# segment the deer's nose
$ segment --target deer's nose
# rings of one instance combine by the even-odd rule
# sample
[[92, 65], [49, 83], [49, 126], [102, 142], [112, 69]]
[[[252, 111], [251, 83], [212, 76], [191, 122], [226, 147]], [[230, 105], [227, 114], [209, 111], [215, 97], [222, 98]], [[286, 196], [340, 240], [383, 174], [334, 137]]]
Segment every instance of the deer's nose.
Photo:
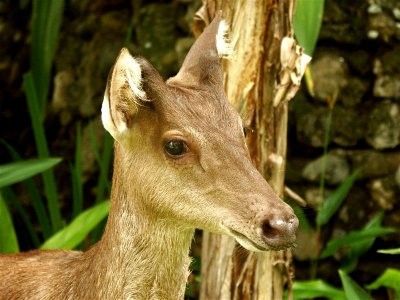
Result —
[[268, 214], [260, 217], [259, 222], [261, 228], [260, 232], [264, 241], [273, 248], [283, 248], [287, 247], [291, 245], [295, 242], [296, 238], [296, 231], [298, 227], [299, 223], [298, 218], [293, 214], [291, 213], [284, 216], [279, 214], [277, 215]]

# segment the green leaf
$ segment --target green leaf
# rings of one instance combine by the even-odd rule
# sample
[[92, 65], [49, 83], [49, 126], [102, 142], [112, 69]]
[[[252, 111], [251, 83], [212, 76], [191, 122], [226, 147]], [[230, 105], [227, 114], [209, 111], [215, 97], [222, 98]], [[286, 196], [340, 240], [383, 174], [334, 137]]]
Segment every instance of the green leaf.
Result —
[[320, 29], [322, 23], [322, 19], [324, 6], [324, 0], [298, 0], [297, 2], [295, 18], [294, 19], [294, 29], [295, 35], [300, 45], [305, 48], [305, 53], [312, 56], [314, 49], [317, 42]]
[[317, 43], [318, 37], [322, 22], [322, 16], [324, 12], [324, 0], [298, 0], [296, 8], [296, 14], [294, 18], [294, 32], [299, 43], [304, 49], [307, 54], [311, 56], [314, 51], [315, 46]]
[[339, 273], [342, 283], [347, 299], [356, 300], [373, 300], [373, 298], [363, 289], [354, 281], [343, 271], [339, 269]]
[[377, 289], [381, 287], [393, 288], [394, 289], [400, 292], [400, 270], [398, 269], [389, 268], [385, 270], [386, 271], [373, 282], [371, 284], [367, 285], [367, 289]]
[[40, 114], [38, 116], [42, 119], [45, 111], [48, 95], [51, 76], [51, 69], [57, 45], [59, 29], [61, 25], [64, 8], [64, 0], [33, 0], [32, 17], [31, 51], [31, 67], [34, 81], [37, 91], [37, 97]]
[[[376, 237], [370, 237], [372, 238], [367, 238], [363, 241], [358, 243], [352, 244], [348, 246], [348, 250], [345, 256], [342, 261], [341, 269], [349, 273], [353, 271], [356, 267], [358, 263], [359, 258], [370, 249], [374, 242]], [[365, 225], [362, 231], [367, 230], [367, 231], [371, 228], [380, 228], [380, 226], [384, 216], [384, 212], [381, 212], [371, 220]]]
[[391, 249], [382, 249], [377, 251], [378, 253], [387, 254], [395, 255], [400, 254], [400, 248], [395, 248]]
[[37, 232], [34, 226], [30, 220], [30, 218], [27, 212], [23, 207], [21, 202], [17, 197], [11, 188], [12, 187], [3, 187], [2, 190], [3, 197], [8, 200], [7, 201], [9, 206], [13, 205], [22, 219], [25, 224], [26, 228], [28, 231], [33, 243], [34, 247], [37, 248], [40, 246], [41, 242]]
[[[23, 82], [25, 91], [27, 98], [27, 103], [33, 129], [36, 147], [40, 158], [48, 158], [49, 156], [48, 144], [46, 139], [45, 132], [40, 112], [37, 93], [31, 72], [23, 75]], [[53, 232], [59, 230], [62, 226], [60, 209], [59, 208], [56, 182], [54, 177], [54, 173], [50, 170], [43, 172], [44, 188], [47, 200], [47, 205], [51, 221]]]
[[89, 233], [93, 229], [106, 217], [109, 211], [110, 205], [110, 201], [105, 201], [86, 210], [77, 216], [71, 223], [51, 237], [39, 248], [44, 249], [72, 249], [81, 243]]
[[0, 166], [0, 188], [19, 182], [38, 174], [43, 172], [51, 168], [60, 162], [62, 160], [59, 158], [48, 158], [46, 159], [36, 159], [20, 161], [6, 164]]
[[313, 280], [311, 281], [295, 281], [293, 285], [293, 293], [294, 299], [304, 299], [317, 298], [322, 297], [334, 300], [347, 300], [343, 291], [332, 286], [321, 280]]
[[[50, 220], [47, 214], [45, 206], [38, 188], [35, 182], [31, 178], [24, 181], [24, 185], [26, 186], [28, 194], [29, 194], [33, 204], [35, 212], [39, 222], [40, 227], [44, 237], [47, 238], [52, 235], [52, 229], [50, 224]], [[16, 201], [13, 201], [15, 197], [10, 197], [19, 212], [23, 218], [27, 226], [34, 226], [24, 216], [24, 214], [27, 215], [24, 210], [18, 199], [17, 200], [15, 196]], [[0, 141], [4, 144], [14, 161], [22, 161], [21, 157], [17, 151], [10, 145], [4, 141]], [[36, 241], [36, 237], [33, 235], [37, 235], [35, 231], [30, 230], [32, 239]], [[40, 243], [35, 241], [35, 248], [39, 247]]]
[[19, 248], [17, 239], [15, 231], [9, 211], [1, 193], [0, 194], [0, 249], [0, 253], [15, 253], [19, 252]]
[[78, 123], [77, 128], [77, 132], [75, 148], [75, 159], [74, 166], [70, 167], [72, 183], [73, 207], [73, 217], [75, 217], [82, 212], [83, 206], [83, 196], [82, 173], [82, 140], [81, 125], [82, 124]]
[[359, 231], [350, 231], [348, 234], [341, 238], [330, 240], [325, 248], [321, 253], [320, 258], [325, 258], [330, 256], [334, 254], [338, 250], [342, 247], [359, 247], [358, 244], [366, 242], [373, 238], [395, 232], [396, 231], [394, 228], [386, 227], [375, 227], [373, 228], [364, 229]]
[[334, 215], [344, 201], [357, 178], [361, 174], [361, 169], [357, 169], [353, 174], [346, 178], [340, 186], [325, 199], [317, 215], [316, 222], [318, 226], [321, 226], [327, 224], [332, 216]]

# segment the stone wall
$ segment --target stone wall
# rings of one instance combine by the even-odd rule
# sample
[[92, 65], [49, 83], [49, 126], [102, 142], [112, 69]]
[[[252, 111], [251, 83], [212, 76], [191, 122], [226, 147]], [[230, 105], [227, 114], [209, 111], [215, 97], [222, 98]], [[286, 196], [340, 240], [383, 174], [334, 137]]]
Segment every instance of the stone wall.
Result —
[[[342, 1], [326, 0], [322, 28], [311, 66], [315, 96], [311, 96], [305, 85], [290, 105], [290, 120], [288, 154], [287, 185], [306, 199], [309, 205], [305, 211], [311, 221], [322, 200], [319, 191], [325, 130], [329, 111], [332, 107], [332, 122], [330, 128], [328, 152], [326, 159], [325, 197], [358, 167], [362, 167], [362, 174], [338, 213], [322, 232], [322, 241], [342, 235], [347, 231], [360, 228], [377, 213], [383, 209], [385, 214], [383, 225], [399, 228], [400, 220], [400, 28], [400, 1]], [[386, 261], [389, 257], [375, 254], [377, 248], [400, 247], [400, 234], [392, 234], [379, 239], [361, 263], [359, 272], [368, 267], [365, 263], [369, 260], [382, 261], [379, 267], [366, 274], [368, 281], [390, 264], [400, 264]], [[300, 261], [310, 258], [309, 249], [303, 244], [309, 242], [309, 237], [304, 236], [295, 254]]]

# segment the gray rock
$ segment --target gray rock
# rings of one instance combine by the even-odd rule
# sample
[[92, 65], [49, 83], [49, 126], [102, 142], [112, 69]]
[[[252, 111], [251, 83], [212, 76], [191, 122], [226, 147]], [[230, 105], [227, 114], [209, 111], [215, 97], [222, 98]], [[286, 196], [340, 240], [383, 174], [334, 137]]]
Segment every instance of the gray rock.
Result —
[[[341, 146], [348, 147], [354, 146], [365, 137], [365, 128], [366, 118], [360, 113], [360, 109], [356, 108], [344, 108], [338, 105], [336, 105], [333, 110], [332, 121], [330, 131], [331, 132], [329, 140]], [[298, 140], [303, 143], [315, 147], [323, 147], [327, 117], [330, 110], [326, 107], [315, 107], [315, 106], [305, 111], [297, 111], [298, 122], [296, 127]]]
[[305, 192], [304, 196], [307, 203], [307, 206], [311, 207], [317, 211], [318, 211], [324, 201], [329, 195], [332, 192], [324, 187], [323, 195], [321, 195], [321, 192], [319, 188], [308, 188]]
[[393, 15], [385, 12], [381, 12], [373, 14], [369, 14], [367, 33], [368, 38], [373, 39], [379, 38], [385, 40], [383, 41], [389, 42], [391, 38], [397, 35], [399, 30], [396, 25], [396, 21]]
[[[400, 151], [394, 151], [390, 152], [386, 151], [385, 153], [379, 151], [371, 150], [346, 150], [346, 156], [349, 161], [354, 168], [362, 167], [362, 171], [361, 178], [367, 179], [368, 178], [373, 178], [385, 176], [395, 173], [397, 169], [400, 164]], [[400, 174], [399, 177], [400, 180]]]
[[373, 180], [369, 183], [368, 188], [369, 186], [371, 196], [375, 203], [381, 208], [385, 210], [393, 210], [396, 200], [396, 190], [397, 190], [395, 181], [393, 177], [387, 177], [385, 178], [381, 178]]
[[382, 69], [383, 73], [387, 74], [391, 74], [400, 73], [400, 54], [399, 56], [400, 50], [400, 46], [396, 44], [391, 50], [384, 53], [380, 58], [382, 65]]
[[298, 117], [297, 132], [297, 136], [298, 140], [305, 144], [315, 147], [322, 147], [324, 143], [324, 135], [326, 124], [327, 108], [313, 108], [312, 110], [304, 113], [304, 114], [299, 113]]
[[177, 5], [160, 3], [154, 3], [142, 7], [139, 20], [135, 27], [135, 31], [138, 43], [141, 47], [140, 54], [150, 60], [158, 71], [163, 75], [167, 77], [176, 72], [176, 64], [177, 58], [174, 50], [177, 33], [176, 26], [176, 19], [178, 16]]
[[400, 98], [400, 75], [395, 76], [383, 75], [384, 76], [380, 76], [376, 79], [374, 83], [373, 94], [375, 97], [388, 98]]
[[314, 160], [307, 164], [303, 170], [302, 174], [304, 178], [310, 181], [315, 182], [319, 182], [325, 163], [325, 179], [326, 183], [334, 185], [340, 184], [344, 180], [349, 176], [350, 172], [350, 167], [346, 159], [340, 156], [330, 153], [329, 152], [326, 156], [322, 156]]
[[397, 103], [393, 103], [389, 101], [385, 101], [376, 105], [372, 110], [369, 116], [368, 123], [366, 138], [367, 142], [375, 149], [382, 149], [393, 148], [400, 144], [400, 108]]
[[[365, 1], [325, 1], [324, 7], [323, 24], [320, 31], [319, 40], [325, 40], [334, 41], [338, 43], [350, 45], [356, 45], [359, 47], [360, 42], [365, 38], [365, 24], [367, 17], [367, 12], [365, 4]], [[357, 18], [353, 17], [357, 14]]]
[[331, 131], [332, 129], [332, 141], [341, 146], [348, 147], [355, 146], [361, 140], [362, 140], [365, 134], [365, 118], [363, 113], [360, 113], [360, 109], [354, 108], [344, 108], [340, 106], [336, 105], [334, 108], [333, 113]]
[[342, 56], [332, 53], [324, 53], [314, 61], [311, 65], [311, 69], [313, 77], [314, 83], [315, 98], [323, 102], [327, 102], [328, 99], [334, 99], [336, 100], [339, 96], [342, 89], [348, 85], [348, 68], [346, 63]]
[[338, 100], [342, 103], [343, 106], [348, 107], [353, 107], [360, 103], [361, 102], [363, 97], [366, 93], [369, 87], [369, 82], [367, 82], [356, 77], [352, 77], [350, 76], [349, 75], [348, 80], [346, 85], [341, 92]]

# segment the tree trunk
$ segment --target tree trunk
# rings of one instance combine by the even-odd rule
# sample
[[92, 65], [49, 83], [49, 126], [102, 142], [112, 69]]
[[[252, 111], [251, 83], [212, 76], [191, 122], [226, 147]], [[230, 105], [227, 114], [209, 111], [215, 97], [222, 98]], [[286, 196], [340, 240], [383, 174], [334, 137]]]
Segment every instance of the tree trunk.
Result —
[[[193, 29], [196, 35], [211, 21], [217, 10], [222, 9], [223, 17], [231, 27], [230, 39], [234, 48], [233, 58], [223, 61], [225, 88], [228, 99], [238, 110], [251, 129], [247, 136], [247, 140], [254, 163], [279, 196], [283, 197], [285, 165], [288, 109], [287, 103], [295, 93], [304, 70], [304, 56], [291, 38], [282, 44], [283, 37], [292, 37], [292, 20], [295, 0], [237, 0], [223, 1], [203, 0], [203, 6], [196, 15], [193, 24]], [[285, 283], [290, 288], [293, 275], [290, 250], [261, 253], [251, 253], [237, 245], [233, 238], [203, 232], [201, 286], [200, 299], [282, 299]]]

